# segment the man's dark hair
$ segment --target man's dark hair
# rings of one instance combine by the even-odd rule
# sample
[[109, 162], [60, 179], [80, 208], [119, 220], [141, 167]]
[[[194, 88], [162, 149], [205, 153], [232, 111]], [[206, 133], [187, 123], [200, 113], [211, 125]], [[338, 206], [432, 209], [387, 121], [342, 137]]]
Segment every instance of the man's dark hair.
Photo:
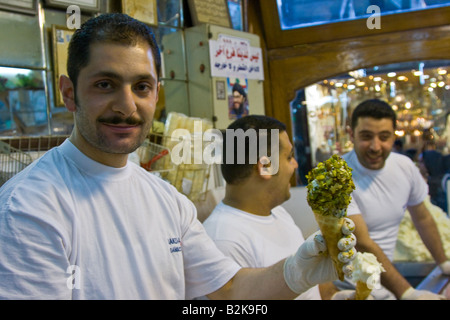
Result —
[[[236, 184], [250, 176], [255, 165], [254, 163], [250, 163], [250, 145], [251, 141], [247, 136], [245, 139], [245, 160], [244, 164], [238, 164], [237, 158], [242, 155], [238, 154], [238, 149], [240, 153], [244, 150], [242, 147], [237, 145], [237, 139], [235, 139], [233, 144], [234, 148], [233, 152], [234, 156], [232, 163], [227, 163], [227, 139], [234, 138], [234, 136], [228, 136], [226, 132], [223, 135], [223, 145], [221, 171], [225, 181], [229, 184]], [[260, 144], [261, 130], [266, 128], [267, 132], [267, 155], [270, 158], [271, 142], [272, 138], [271, 131], [273, 129], [279, 130], [279, 134], [287, 129], [286, 128], [285, 124], [276, 119], [267, 116], [259, 115], [248, 115], [237, 120], [230, 124], [227, 129], [236, 130], [242, 129], [244, 133], [251, 129], [256, 131], [257, 143], [256, 150], [259, 150]]]
[[371, 99], [363, 102], [358, 105], [354, 110], [352, 114], [351, 123], [351, 128], [354, 130], [357, 125], [359, 118], [364, 117], [369, 117], [373, 118], [378, 119], [388, 118], [392, 120], [394, 129], [396, 128], [396, 114], [389, 104], [381, 100], [377, 99]]
[[103, 14], [97, 17], [90, 19], [83, 24], [80, 29], [76, 30], [69, 43], [67, 67], [68, 75], [76, 88], [78, 78], [80, 70], [89, 64], [90, 46], [95, 43], [106, 42], [119, 43], [130, 46], [134, 46], [140, 41], [146, 41], [149, 45], [152, 51], [157, 75], [159, 78], [161, 67], [161, 62], [160, 51], [153, 32], [146, 24], [135, 19], [125, 14], [117, 13], [112, 13], [108, 14]]

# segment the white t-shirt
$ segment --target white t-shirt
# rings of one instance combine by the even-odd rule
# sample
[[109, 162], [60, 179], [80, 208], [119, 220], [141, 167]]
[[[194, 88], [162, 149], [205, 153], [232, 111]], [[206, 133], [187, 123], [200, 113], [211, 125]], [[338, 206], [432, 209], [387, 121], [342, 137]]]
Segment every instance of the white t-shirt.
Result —
[[207, 235], [201, 223], [197, 220], [195, 207], [186, 197], [177, 192], [175, 188], [131, 162], [122, 168], [114, 168], [102, 165], [87, 157], [67, 140], [59, 147], [52, 149], [5, 184], [0, 191], [0, 298], [11, 299], [183, 299], [211, 293], [225, 284], [241, 268], [236, 263], [222, 254]]
[[[295, 253], [304, 241], [301, 231], [295, 224], [292, 218], [289, 214], [283, 207], [279, 206], [273, 209], [270, 216], [260, 216], [248, 213], [224, 204], [222, 201], [215, 208], [211, 214], [204, 222], [204, 226], [207, 232], [214, 241], [219, 249], [226, 255], [231, 257], [243, 267], [250, 267], [254, 268], [270, 266]], [[321, 298], [317, 285], [298, 297], [298, 299], [307, 300], [320, 300]]]
[[364, 167], [359, 163], [356, 153], [352, 151], [344, 155], [343, 158], [353, 170], [352, 173], [354, 182], [356, 187], [352, 194], [352, 200], [347, 211], [347, 215], [362, 214], [364, 220], [367, 225], [371, 239], [377, 243], [389, 259], [393, 260], [399, 226], [404, 215], [407, 206], [413, 206], [419, 204], [424, 201], [428, 193], [428, 187], [420, 172], [411, 159], [403, 155], [391, 152], [387, 159], [383, 168], [379, 170], [371, 170]]

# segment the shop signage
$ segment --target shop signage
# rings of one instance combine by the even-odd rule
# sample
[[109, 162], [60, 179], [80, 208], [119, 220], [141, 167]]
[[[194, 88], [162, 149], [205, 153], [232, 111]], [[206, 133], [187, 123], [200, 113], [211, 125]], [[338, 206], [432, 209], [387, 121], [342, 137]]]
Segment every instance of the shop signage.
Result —
[[262, 57], [262, 52], [261, 48], [253, 47], [250, 45], [249, 40], [220, 34], [217, 40], [209, 40], [211, 75], [213, 77], [247, 78], [249, 79], [264, 80], [263, 64]]

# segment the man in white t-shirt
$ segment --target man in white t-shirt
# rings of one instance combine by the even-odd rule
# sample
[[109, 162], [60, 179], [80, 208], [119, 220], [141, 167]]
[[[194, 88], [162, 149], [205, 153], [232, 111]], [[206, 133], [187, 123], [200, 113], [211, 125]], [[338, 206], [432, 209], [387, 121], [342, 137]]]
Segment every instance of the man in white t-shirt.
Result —
[[151, 127], [160, 87], [159, 77], [161, 66], [160, 54], [154, 35], [148, 26], [123, 14], [104, 14], [89, 20], [76, 30], [69, 45], [67, 68], [68, 76], [60, 76], [59, 86], [66, 108], [74, 114], [74, 131], [61, 147], [54, 148], [9, 181], [0, 190], [0, 299], [183, 299], [206, 295], [211, 298], [258, 299], [282, 298], [291, 299], [318, 283], [335, 280], [337, 276], [331, 260], [319, 254], [327, 247], [315, 238], [308, 239], [291, 258], [281, 260], [266, 268], [255, 269], [243, 268], [220, 252], [208, 236], [197, 218], [193, 204], [173, 187], [128, 160], [128, 155], [142, 144]]
[[[227, 132], [237, 132], [241, 129], [243, 135], [251, 136], [250, 131], [255, 133], [256, 141], [250, 142], [250, 137], [243, 148], [234, 148], [230, 141], [234, 136], [224, 136], [221, 170], [224, 178], [227, 183], [225, 197], [215, 208], [211, 214], [204, 222], [204, 227], [217, 246], [225, 255], [230, 257], [242, 267], [266, 267], [293, 254], [304, 241], [301, 231], [295, 223], [289, 213], [280, 205], [290, 198], [290, 180], [298, 165], [294, 157], [294, 150], [287, 134], [285, 125], [277, 120], [266, 116], [250, 115], [235, 121], [228, 127]], [[262, 141], [275, 141], [271, 139], [279, 139], [279, 151], [278, 162], [276, 166], [278, 172], [269, 172], [273, 169], [269, 163], [268, 158], [251, 163], [250, 146], [261, 146]], [[319, 286], [315, 286], [296, 298], [303, 300], [311, 300], [330, 299], [333, 294], [338, 292], [336, 288], [332, 294], [329, 289], [335, 286], [331, 283], [322, 285], [327, 287], [327, 296], [321, 297]], [[334, 298], [341, 299], [354, 296], [354, 291], [347, 291], [338, 293]], [[245, 162], [238, 163], [237, 157], [245, 153]], [[231, 163], [227, 162], [227, 156], [233, 152], [236, 158], [228, 158]], [[277, 130], [278, 135], [270, 135], [271, 130]], [[267, 146], [268, 151], [272, 146]]]
[[[444, 274], [450, 274], [450, 262], [445, 254], [436, 224], [423, 202], [427, 195], [428, 190], [427, 185], [414, 163], [407, 157], [397, 153], [391, 152], [395, 139], [396, 114], [386, 102], [375, 99], [365, 101], [356, 107], [352, 114], [351, 129], [351, 138], [355, 148], [343, 156], [352, 170], [353, 178], [356, 188], [352, 194], [352, 200], [347, 211], [348, 215], [356, 224], [355, 234], [358, 238], [357, 249], [362, 252], [368, 251], [374, 253], [387, 271], [381, 274], [381, 282], [384, 287], [379, 290], [373, 290], [372, 295], [377, 299], [441, 299], [441, 296], [425, 291], [415, 290], [391, 263], [394, 253], [399, 225], [407, 207], [420, 235]], [[334, 282], [340, 288], [349, 288], [350, 283]]]

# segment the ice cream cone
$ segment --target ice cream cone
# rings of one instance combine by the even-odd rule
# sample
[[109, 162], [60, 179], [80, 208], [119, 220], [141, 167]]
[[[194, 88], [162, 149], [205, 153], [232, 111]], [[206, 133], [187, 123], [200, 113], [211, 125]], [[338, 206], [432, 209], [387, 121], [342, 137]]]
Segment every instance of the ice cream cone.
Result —
[[357, 281], [356, 285], [356, 289], [355, 300], [365, 300], [370, 294], [372, 290], [373, 289], [368, 288], [367, 284], [365, 282], [361, 281]]
[[345, 220], [347, 207], [350, 202], [351, 198], [350, 194], [355, 188], [352, 178], [352, 169], [348, 167], [347, 163], [337, 155], [333, 155], [332, 157], [325, 161], [318, 164], [316, 168], [312, 169], [307, 175], [308, 183], [307, 187], [308, 189], [307, 200], [315, 215], [316, 220], [326, 243], [329, 254], [332, 259], [340, 280], [344, 280], [343, 262], [338, 259], [338, 255], [341, 253], [338, 247], [339, 240], [343, 237], [342, 228]]
[[328, 253], [332, 259], [340, 280], [344, 280], [344, 274], [343, 269], [344, 263], [338, 260], [338, 256], [340, 252], [338, 248], [338, 241], [343, 237], [341, 229], [344, 222], [344, 218], [339, 218], [333, 215], [324, 215], [318, 212], [314, 212], [316, 220], [318, 224], [323, 237], [327, 246]]

